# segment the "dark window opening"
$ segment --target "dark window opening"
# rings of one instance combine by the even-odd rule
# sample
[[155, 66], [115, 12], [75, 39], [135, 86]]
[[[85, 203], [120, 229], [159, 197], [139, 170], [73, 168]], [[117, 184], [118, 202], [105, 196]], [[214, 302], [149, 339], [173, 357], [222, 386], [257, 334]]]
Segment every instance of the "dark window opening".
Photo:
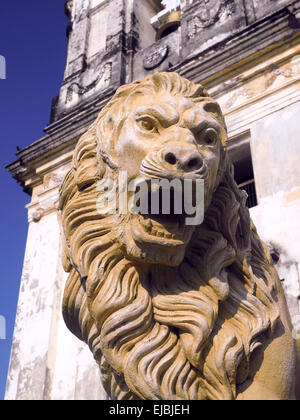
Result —
[[160, 40], [160, 39], [165, 37], [174, 32], [179, 28], [181, 23], [181, 19], [180, 2], [172, 1], [174, 2], [159, 0], [150, 0], [150, 4], [152, 8], [155, 13], [151, 19], [151, 24], [153, 28], [156, 32], [156, 41]]
[[239, 184], [240, 189], [245, 190], [248, 195], [248, 197], [246, 203], [247, 207], [250, 208], [257, 206], [258, 202], [257, 201], [256, 189], [255, 184], [255, 180], [253, 179], [250, 180], [245, 182], [246, 183]]
[[234, 166], [234, 173], [235, 179], [240, 189], [244, 190], [248, 194], [248, 198], [246, 204], [248, 208], [256, 207], [258, 203], [256, 191], [251, 152], [250, 145], [250, 134], [249, 132], [230, 142], [229, 141], [228, 151], [229, 157]]
[[179, 28], [180, 24], [180, 22], [175, 22], [166, 27], [161, 33], [159, 37], [159, 39], [165, 37], [171, 33], [175, 31]]

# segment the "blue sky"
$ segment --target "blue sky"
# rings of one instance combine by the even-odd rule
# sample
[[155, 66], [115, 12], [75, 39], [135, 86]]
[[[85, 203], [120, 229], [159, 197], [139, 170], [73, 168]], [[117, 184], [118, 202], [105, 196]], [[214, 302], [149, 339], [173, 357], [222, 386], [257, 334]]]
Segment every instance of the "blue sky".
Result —
[[5, 56], [7, 75], [6, 80], [0, 80], [0, 133], [1, 155], [0, 175], [1, 193], [0, 219], [1, 227], [0, 255], [1, 263], [0, 294], [0, 316], [4, 316], [6, 320], [6, 340], [0, 339], [0, 400], [4, 398], [5, 386], [11, 346], [19, 288], [26, 242], [27, 228], [27, 212], [24, 206], [31, 200], [10, 176], [4, 166], [16, 159], [15, 153], [17, 146], [23, 148], [44, 135], [43, 129], [49, 122], [51, 99], [58, 94], [60, 85], [62, 81], [66, 56], [67, 40], [65, 34], [68, 19], [64, 16], [64, 0], [34, 0], [26, 1], [22, 0], [8, 1], [2, 0], [0, 7], [0, 55]]

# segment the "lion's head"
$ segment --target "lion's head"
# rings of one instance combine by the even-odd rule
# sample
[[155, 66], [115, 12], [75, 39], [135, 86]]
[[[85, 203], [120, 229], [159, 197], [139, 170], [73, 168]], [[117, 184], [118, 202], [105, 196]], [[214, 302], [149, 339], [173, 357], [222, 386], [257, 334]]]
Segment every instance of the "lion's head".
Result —
[[[238, 386], [248, 378], [251, 353], [259, 346], [262, 333], [272, 334], [279, 313], [274, 298], [276, 291], [273, 269], [268, 252], [259, 239], [249, 217], [245, 195], [236, 185], [226, 153], [226, 128], [220, 108], [208, 95], [202, 86], [194, 84], [174, 73], [157, 73], [143, 80], [121, 87], [90, 128], [80, 139], [75, 150], [72, 167], [61, 186], [60, 197], [60, 217], [64, 248], [64, 267], [70, 274], [65, 290], [63, 308], [64, 319], [72, 332], [88, 343], [100, 367], [101, 377], [107, 391], [114, 399], [231, 399], [236, 397]], [[204, 222], [199, 226], [183, 224], [183, 216], [170, 212], [169, 217], [162, 214], [101, 213], [96, 205], [104, 192], [99, 187], [107, 178], [116, 180], [121, 171], [127, 172], [128, 182], [138, 177], [148, 181], [152, 179], [204, 180], [205, 214]]]

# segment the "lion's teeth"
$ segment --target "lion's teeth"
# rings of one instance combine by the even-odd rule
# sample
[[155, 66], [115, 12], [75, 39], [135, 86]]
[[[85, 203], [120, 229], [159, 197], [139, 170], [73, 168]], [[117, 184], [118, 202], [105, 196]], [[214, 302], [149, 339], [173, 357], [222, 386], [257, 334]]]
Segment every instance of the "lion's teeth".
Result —
[[172, 225], [173, 229], [169, 229], [169, 227], [165, 226], [166, 227], [163, 226], [158, 222], [149, 218], [145, 218], [142, 223], [145, 230], [147, 232], [152, 235], [160, 238], [171, 239], [176, 239], [176, 235], [173, 231], [174, 227], [174, 223], [170, 225]]

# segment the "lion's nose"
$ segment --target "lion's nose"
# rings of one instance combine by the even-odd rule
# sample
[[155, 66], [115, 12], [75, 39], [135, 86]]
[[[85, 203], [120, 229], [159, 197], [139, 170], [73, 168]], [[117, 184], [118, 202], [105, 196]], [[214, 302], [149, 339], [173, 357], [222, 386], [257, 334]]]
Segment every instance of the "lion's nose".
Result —
[[186, 172], [191, 172], [199, 170], [203, 165], [203, 161], [200, 155], [197, 151], [186, 150], [182, 149], [172, 148], [164, 152], [164, 158], [167, 163], [172, 166], [175, 166], [180, 169]]

